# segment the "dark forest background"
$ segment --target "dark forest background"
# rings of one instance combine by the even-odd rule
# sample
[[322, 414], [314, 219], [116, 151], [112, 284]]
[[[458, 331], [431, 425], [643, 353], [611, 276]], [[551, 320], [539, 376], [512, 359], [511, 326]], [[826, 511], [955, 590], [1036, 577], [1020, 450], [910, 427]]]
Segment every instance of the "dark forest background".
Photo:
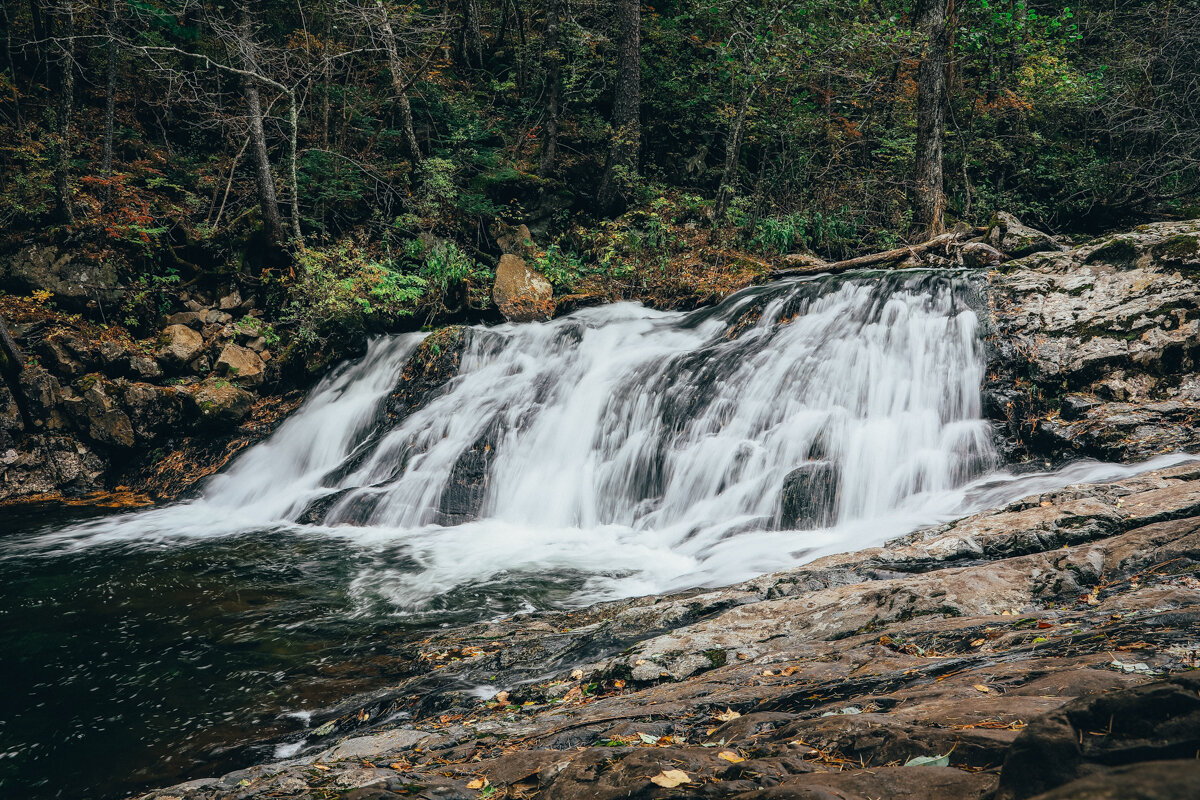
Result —
[[330, 322], [350, 315], [407, 313], [414, 308], [484, 307], [502, 238], [527, 225], [529, 260], [564, 294], [604, 286], [609, 294], [634, 296], [710, 278], [687, 264], [731, 264], [803, 250], [834, 259], [921, 240], [960, 221], [983, 226], [999, 209], [1060, 233], [1093, 233], [1152, 219], [1200, 216], [1200, 3], [1190, 0], [1083, 0], [1078, 4], [1006, 0], [708, 0], [668, 0], [653, 6], [626, 0], [450, 0], [414, 4], [366, 0], [267, 0], [252, 3], [156, 0], [5, 0], [0, 21], [0, 250], [49, 240], [117, 264], [128, 291], [120, 322], [150, 325], [160, 289], [231, 275], [273, 296], [278, 319], [299, 341], [327, 337]]

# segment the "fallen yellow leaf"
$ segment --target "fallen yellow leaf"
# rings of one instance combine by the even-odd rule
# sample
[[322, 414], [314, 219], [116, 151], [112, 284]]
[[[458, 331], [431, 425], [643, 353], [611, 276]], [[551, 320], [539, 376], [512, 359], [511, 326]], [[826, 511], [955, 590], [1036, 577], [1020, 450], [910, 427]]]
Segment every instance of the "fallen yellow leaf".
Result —
[[476, 778], [467, 784], [467, 789], [480, 790], [486, 787], [488, 783], [485, 778]]
[[977, 684], [973, 686], [977, 690], [984, 693], [990, 693], [992, 690], [987, 685]]
[[718, 757], [732, 763], [738, 763], [744, 761], [745, 759], [739, 756], [734, 751], [723, 751], [718, 754]]
[[714, 715], [715, 719], [723, 722], [727, 722], [739, 718], [741, 714], [728, 708], [723, 712], [721, 712]]
[[501, 691], [495, 695], [496, 702], [502, 705], [506, 705], [508, 702], [510, 696], [509, 692], [505, 691]]
[[651, 782], [659, 786], [666, 788], [673, 788], [685, 783], [692, 782], [687, 773], [681, 770], [673, 769], [671, 770], [665, 770], [658, 775], [651, 778]]

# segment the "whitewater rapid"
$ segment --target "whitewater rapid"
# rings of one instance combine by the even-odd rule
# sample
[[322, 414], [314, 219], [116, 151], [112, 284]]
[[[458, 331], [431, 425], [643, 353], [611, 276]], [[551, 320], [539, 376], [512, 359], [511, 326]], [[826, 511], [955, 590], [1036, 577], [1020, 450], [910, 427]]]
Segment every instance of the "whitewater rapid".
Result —
[[[41, 534], [27, 546], [49, 554], [107, 543], [130, 547], [162, 547], [190, 539], [267, 531], [279, 536], [335, 537], [366, 555], [349, 588], [365, 604], [386, 602], [399, 614], [417, 612], [446, 593], [531, 575], [577, 578], [572, 603], [731, 583], [801, 564], [824, 554], [873, 546], [899, 534], [1072, 483], [1111, 480], [1186, 459], [1185, 455], [1131, 467], [1083, 462], [1057, 472], [1012, 475], [1002, 470], [979, 400], [986, 362], [972, 279], [955, 273], [784, 282], [741, 292], [713, 308], [688, 313], [651, 310], [630, 302], [589, 309], [550, 322], [468, 329], [458, 374], [414, 412], [394, 423], [382, 410], [422, 333], [373, 340], [365, 357], [332, 373], [270, 438], [247, 451], [190, 502], [112, 517]], [[826, 517], [799, 523], [784, 513], [785, 485], [816, 465], [833, 478]], [[463, 511], [462, 483], [466, 466], [474, 477]]]

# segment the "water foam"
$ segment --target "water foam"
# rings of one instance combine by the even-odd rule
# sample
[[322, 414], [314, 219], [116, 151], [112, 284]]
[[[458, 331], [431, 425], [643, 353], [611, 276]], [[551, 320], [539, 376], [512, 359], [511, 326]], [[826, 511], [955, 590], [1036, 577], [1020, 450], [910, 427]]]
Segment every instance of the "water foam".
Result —
[[[1135, 468], [1082, 462], [1061, 471], [1014, 476], [1000, 471], [979, 399], [985, 364], [969, 277], [925, 274], [882, 278], [796, 281], [747, 290], [710, 309], [689, 313], [654, 311], [629, 302], [589, 309], [548, 323], [470, 329], [458, 373], [442, 392], [390, 429], [381, 407], [421, 334], [376, 339], [365, 358], [330, 375], [275, 434], [243, 455], [194, 501], [43, 534], [32, 545], [47, 551], [118, 541], [134, 546], [268, 529], [283, 535], [335, 536], [371, 555], [349, 587], [365, 604], [382, 600], [402, 613], [418, 611], [443, 594], [526, 575], [575, 577], [572, 602], [726, 584], [793, 566], [825, 553], [875, 545], [892, 536], [1070, 483], [1115, 479], [1172, 463], [1168, 458]], [[796, 470], [827, 464], [836, 483], [828, 525], [798, 524], [781, 513], [783, 491]], [[451, 518], [446, 503], [470, 454], [476, 467], [475, 519]], [[318, 525], [297, 522], [319, 497], [330, 499]]]

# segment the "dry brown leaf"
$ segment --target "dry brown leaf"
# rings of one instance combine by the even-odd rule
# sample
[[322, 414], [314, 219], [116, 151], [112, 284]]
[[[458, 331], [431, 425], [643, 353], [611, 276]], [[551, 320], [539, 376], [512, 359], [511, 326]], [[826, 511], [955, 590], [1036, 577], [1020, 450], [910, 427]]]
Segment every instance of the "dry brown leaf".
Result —
[[489, 784], [485, 778], [477, 778], [467, 783], [467, 789], [481, 790]]
[[745, 759], [739, 756], [734, 751], [723, 751], [718, 753], [718, 757], [731, 763], [738, 763], [744, 761]]
[[570, 676], [572, 680], [582, 680], [584, 676], [582, 669], [576, 669], [572, 671]]
[[665, 770], [658, 775], [651, 778], [651, 782], [659, 786], [666, 788], [673, 788], [685, 783], [691, 782], [691, 778], [682, 770], [673, 769], [671, 770]]
[[731, 721], [740, 717], [740, 713], [728, 708], [723, 712], [721, 712], [714, 715], [714, 718], [720, 721], [725, 722]]
[[494, 698], [496, 702], [502, 705], [507, 705], [509, 700], [510, 694], [506, 691], [502, 691], [497, 693]]

